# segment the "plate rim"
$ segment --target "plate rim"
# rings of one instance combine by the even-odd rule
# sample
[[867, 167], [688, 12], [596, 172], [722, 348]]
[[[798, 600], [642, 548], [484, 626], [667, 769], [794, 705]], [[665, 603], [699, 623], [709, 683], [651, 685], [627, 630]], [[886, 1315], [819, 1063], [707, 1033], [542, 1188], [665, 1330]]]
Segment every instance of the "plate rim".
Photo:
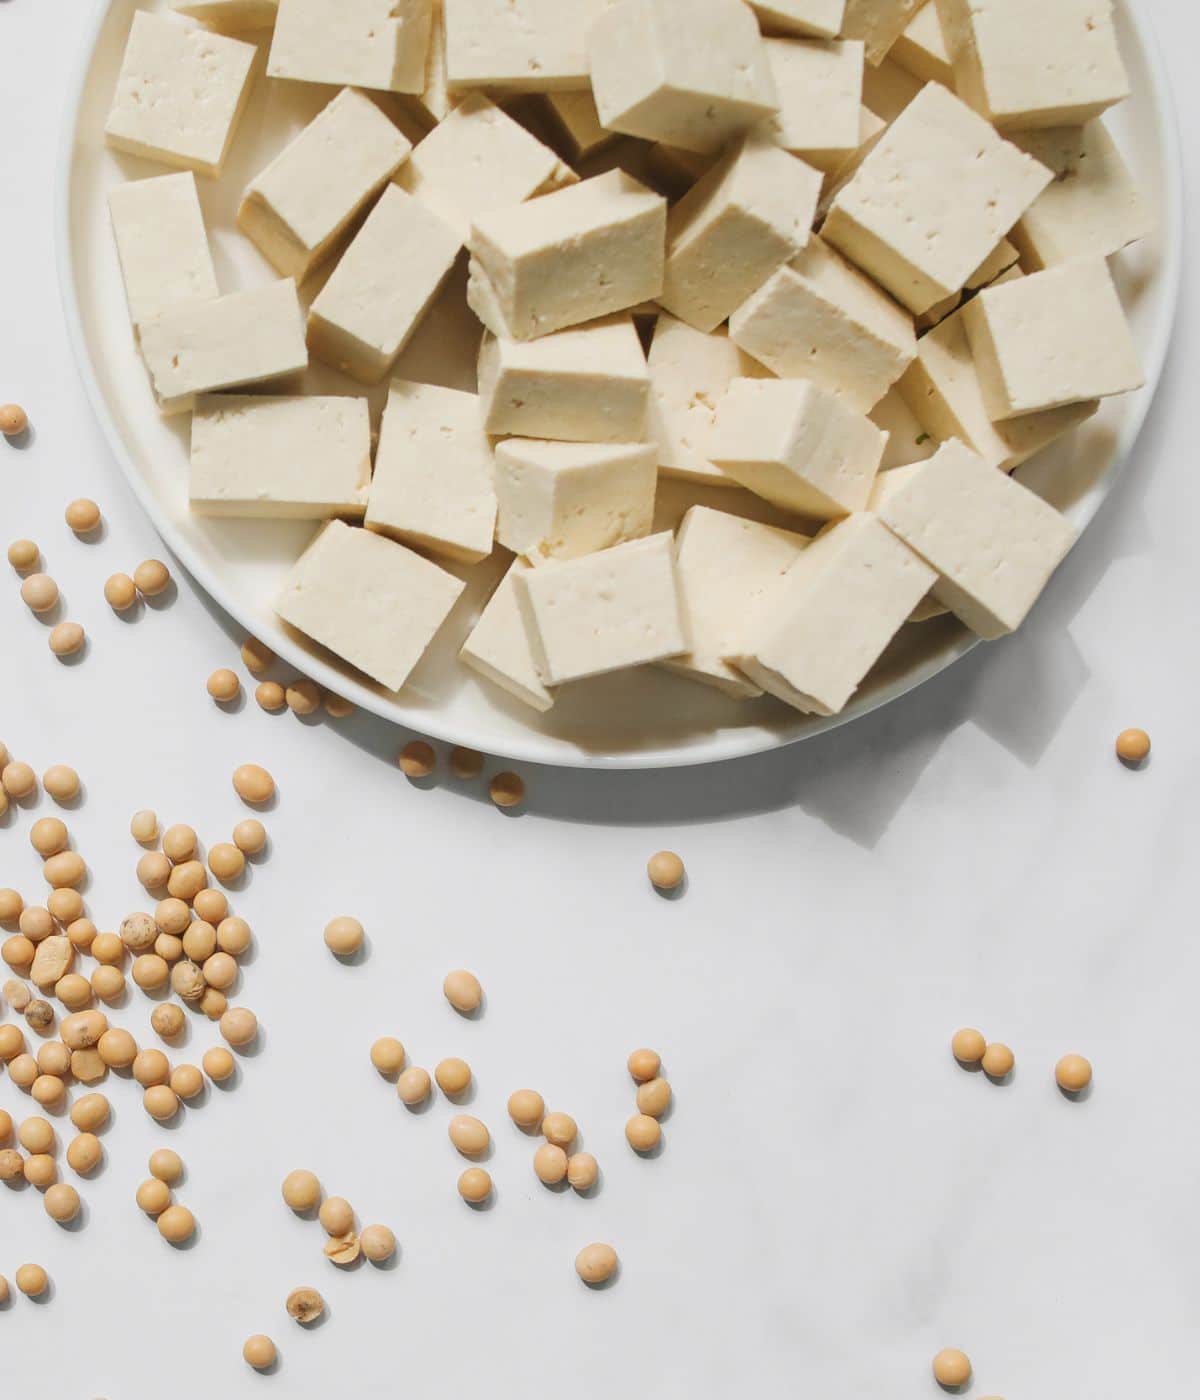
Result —
[[[384, 721], [447, 743], [464, 745], [521, 762], [568, 769], [639, 771], [696, 766], [748, 757], [811, 739], [861, 718], [902, 697], [943, 672], [979, 644], [979, 638], [964, 634], [936, 655], [832, 717], [799, 717], [794, 728], [731, 730], [684, 749], [594, 753], [570, 745], [570, 740], [532, 736], [529, 742], [506, 739], [498, 749], [489, 736], [458, 724], [443, 724], [436, 709], [397, 716], [394, 701], [336, 669], [282, 631], [269, 639], [273, 650], [300, 671]], [[106, 443], [134, 496], [174, 558], [224, 614], [250, 635], [258, 635], [241, 603], [162, 512], [123, 441], [93, 369], [86, 341], [71, 250], [71, 223], [75, 141], [81, 105], [98, 36], [116, 0], [96, 0], [87, 24], [82, 27], [70, 74], [58, 145], [54, 200], [55, 262], [60, 299], [75, 368]], [[1183, 245], [1183, 169], [1176, 103], [1159, 42], [1142, 0], [1122, 0], [1121, 9], [1135, 30], [1151, 75], [1151, 96], [1164, 170], [1161, 273], [1167, 306], [1144, 353], [1146, 384], [1121, 436], [1121, 443], [1099, 484], [1081, 504], [1079, 530], [1081, 536], [1122, 476], [1157, 394], [1177, 321]]]

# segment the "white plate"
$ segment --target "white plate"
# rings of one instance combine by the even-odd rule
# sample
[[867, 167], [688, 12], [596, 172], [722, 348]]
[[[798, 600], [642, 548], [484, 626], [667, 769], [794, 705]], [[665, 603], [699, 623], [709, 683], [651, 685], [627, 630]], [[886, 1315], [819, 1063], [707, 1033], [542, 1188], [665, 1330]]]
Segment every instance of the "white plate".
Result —
[[[807, 737], [866, 713], [936, 674], [975, 644], [950, 618], [906, 627], [845, 713], [830, 720], [807, 719], [771, 699], [742, 704], [654, 667], [565, 688], [553, 710], [540, 717], [459, 665], [455, 656], [476, 609], [503, 565], [482, 566], [436, 643], [399, 696], [383, 692], [278, 622], [270, 607], [279, 583], [313, 531], [309, 524], [193, 518], [187, 507], [188, 417], [161, 419], [133, 342], [107, 212], [107, 192], [120, 181], [163, 172], [163, 166], [108, 151], [102, 133], [133, 11], [166, 7], [134, 0], [99, 0], [84, 37], [79, 73], [68, 99], [58, 188], [57, 256], [68, 329], [85, 386], [116, 458], [167, 544], [210, 595], [248, 631], [266, 639], [287, 661], [370, 711], [430, 735], [521, 760], [571, 766], [648, 767], [698, 763], [740, 756]], [[1134, 95], [1108, 119], [1157, 220], [1158, 235], [1115, 259], [1115, 271], [1146, 371], [1146, 389], [1107, 404], [1083, 429], [1022, 469], [1020, 475], [1083, 527], [1095, 513], [1134, 442], [1160, 376], [1177, 298], [1181, 251], [1181, 174], [1174, 118], [1165, 74], [1147, 22], [1131, 0], [1116, 0], [1121, 44]], [[222, 291], [262, 282], [276, 275], [234, 225], [235, 206], [245, 184], [329, 98], [331, 89], [264, 79], [261, 57], [255, 87], [221, 180], [198, 179]], [[461, 278], [441, 298], [396, 369], [407, 377], [472, 389], [479, 328], [463, 302]], [[310, 385], [324, 392], [361, 393], [362, 388], [320, 365], [309, 371]], [[667, 485], [659, 494], [668, 519], [698, 494]], [[714, 503], [730, 504], [733, 492], [708, 492]], [[376, 423], [384, 390], [371, 393]]]

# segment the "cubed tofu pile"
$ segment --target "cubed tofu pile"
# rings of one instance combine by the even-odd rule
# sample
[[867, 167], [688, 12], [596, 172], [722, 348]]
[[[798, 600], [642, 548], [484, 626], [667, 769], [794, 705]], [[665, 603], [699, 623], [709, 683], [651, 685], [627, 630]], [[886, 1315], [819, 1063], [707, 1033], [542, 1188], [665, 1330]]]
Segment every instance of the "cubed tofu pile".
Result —
[[[313, 519], [320, 529], [279, 590], [278, 617], [392, 692], [402, 688], [434, 637], [449, 628], [463, 665], [536, 711], [548, 710], [563, 684], [651, 664], [743, 700], [769, 694], [808, 714], [839, 714], [902, 626], [947, 611], [984, 639], [1020, 625], [1076, 537], [1065, 518], [1009, 474], [1020, 463], [1144, 380], [1107, 259], [1150, 231], [1142, 200], [1100, 117], [1129, 92], [1107, 0], [191, 0], [134, 16], [105, 134], [111, 146], [176, 170], [114, 187], [110, 211], [133, 329], [162, 413], [192, 413], [190, 505], [203, 515]], [[195, 178], [222, 179], [262, 45], [267, 82], [323, 85], [326, 105], [239, 190], [238, 227], [279, 277], [222, 292], [211, 256]], [[392, 377], [397, 361], [433, 304], [463, 294], [480, 325], [476, 392]], [[365, 391], [307, 396], [295, 388], [311, 357], [363, 386], [386, 385], [381, 424]], [[478, 618], [458, 616], [466, 579], [495, 553], [510, 561]], [[661, 478], [705, 496], [656, 529], [656, 487]]]

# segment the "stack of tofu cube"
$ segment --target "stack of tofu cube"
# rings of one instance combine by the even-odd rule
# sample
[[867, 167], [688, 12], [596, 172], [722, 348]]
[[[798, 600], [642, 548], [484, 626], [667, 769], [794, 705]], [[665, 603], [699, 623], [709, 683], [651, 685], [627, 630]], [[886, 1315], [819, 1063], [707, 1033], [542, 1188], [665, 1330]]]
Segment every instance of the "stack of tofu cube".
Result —
[[[1143, 377], [1107, 259], [1150, 231], [1140, 196], [1100, 116], [1129, 92], [1107, 0], [190, 0], [135, 13], [105, 134], [111, 147], [177, 170], [116, 185], [110, 209], [134, 333], [162, 413], [191, 412], [190, 504], [203, 515], [313, 519], [320, 528], [279, 591], [279, 617], [394, 692], [445, 627], [466, 667], [538, 711], [568, 683], [649, 663], [741, 699], [770, 694], [811, 715], [841, 712], [905, 623], [948, 611], [983, 638], [1018, 627], [1076, 537], [1067, 520], [1009, 473]], [[238, 226], [265, 259], [257, 285], [221, 292], [211, 256], [195, 178], [219, 180], [257, 70], [261, 44], [267, 81], [325, 85], [326, 105], [239, 190]], [[433, 304], [463, 295], [481, 325], [475, 393], [393, 377], [396, 363]], [[472, 570], [497, 554], [509, 564], [478, 618], [456, 608]], [[343, 396], [296, 391], [311, 356], [348, 378]], [[655, 493], [661, 479], [695, 500], [664, 524]], [[387, 394], [376, 433], [366, 385]]]

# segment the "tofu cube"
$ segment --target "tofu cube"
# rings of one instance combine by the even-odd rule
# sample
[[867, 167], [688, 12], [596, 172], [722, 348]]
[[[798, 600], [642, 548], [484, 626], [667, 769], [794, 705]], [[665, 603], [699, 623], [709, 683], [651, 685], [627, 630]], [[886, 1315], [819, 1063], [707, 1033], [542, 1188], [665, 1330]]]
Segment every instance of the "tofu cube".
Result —
[[574, 558], [649, 535], [652, 524], [656, 483], [655, 454], [652, 446], [640, 444], [582, 444], [512, 438], [497, 445], [495, 457], [495, 485], [499, 508], [496, 535], [500, 543], [536, 564]]
[[457, 233], [421, 203], [393, 184], [389, 185], [310, 308], [307, 336], [313, 355], [363, 383], [374, 384], [386, 377], [452, 269], [461, 245]]
[[587, 90], [575, 92], [556, 92], [547, 94], [545, 101], [550, 120], [558, 139], [557, 143], [575, 163], [604, 149], [620, 139], [619, 133], [611, 132], [601, 124], [590, 85]]
[[1028, 272], [1040, 270], [1080, 257], [1107, 256], [1148, 235], [1154, 229], [1152, 220], [1118, 148], [1099, 119], [1077, 127], [1051, 128], [1013, 133], [1012, 141], [1052, 171], [1054, 178], [1009, 234]]
[[1093, 256], [984, 289], [963, 310], [964, 323], [990, 416], [997, 420], [1131, 391], [1143, 385], [1144, 377], [1124, 313], [1105, 259]]
[[247, 187], [238, 210], [237, 223], [281, 274], [302, 280], [319, 264], [339, 250], [354, 219], [381, 190], [408, 155], [412, 145], [370, 99], [348, 87], [338, 94]]
[[956, 292], [1053, 178], [1045, 167], [996, 134], [984, 120], [938, 83], [928, 84], [886, 131], [833, 202], [821, 235], [917, 315]]
[[558, 561], [516, 576], [517, 594], [541, 679], [548, 686], [661, 660], [686, 652], [688, 643], [684, 629], [674, 567], [672, 534], [666, 532], [577, 558]]
[[742, 349], [782, 377], [808, 378], [843, 397], [850, 406], [867, 413], [897, 380], [916, 353], [916, 337], [910, 317], [860, 273], [851, 267], [820, 238], [813, 236], [808, 245], [730, 317], [730, 336]]
[[724, 321], [788, 259], [808, 243], [821, 187], [821, 173], [776, 147], [765, 134], [751, 133], [735, 139], [722, 159], [674, 206], [668, 217], [664, 286], [658, 302], [670, 312], [701, 331], [710, 331]]
[[360, 520], [365, 512], [371, 476], [371, 436], [367, 399], [352, 397], [217, 394], [198, 397], [192, 421], [188, 502], [195, 513], [211, 516], [324, 520], [336, 516]]
[[866, 417], [812, 381], [746, 378], [733, 381], [718, 407], [711, 447], [712, 460], [749, 490], [784, 508], [817, 519], [835, 518], [865, 508], [886, 444], [886, 436]]
[[766, 52], [779, 97], [780, 110], [764, 124], [777, 145], [823, 172], [833, 172], [843, 165], [861, 143], [861, 117], [864, 53], [862, 41], [814, 41], [767, 39]]
[[953, 68], [935, 3], [925, 0], [890, 49], [888, 55], [889, 59], [923, 82], [936, 81], [953, 90], [955, 83]]
[[396, 183], [427, 205], [466, 241], [473, 219], [496, 209], [506, 209], [579, 180], [555, 153], [483, 95], [469, 95], [416, 146], [411, 158], [400, 170]]
[[932, 459], [887, 473], [878, 484], [871, 508], [891, 531], [938, 573], [932, 596], [984, 639], [995, 639], [1019, 627], [1078, 535], [1061, 514], [1014, 479], [995, 469], [956, 440], [944, 443]]
[[195, 395], [273, 380], [304, 370], [308, 362], [302, 314], [295, 283], [289, 278], [209, 300], [176, 303], [148, 317], [140, 326], [140, 346], [162, 411], [167, 414], [192, 409]]
[[516, 558], [485, 607], [459, 653], [463, 663], [523, 703], [540, 712], [548, 711], [554, 703], [554, 694], [542, 683], [518, 601], [516, 579], [533, 568], [524, 559]]
[[479, 354], [478, 381], [485, 430], [490, 434], [584, 442], [638, 442], [644, 439], [651, 377], [632, 317], [626, 313], [526, 342], [498, 339], [486, 334]]
[[757, 612], [748, 642], [742, 641], [727, 659], [759, 687], [803, 712], [827, 716], [840, 713], [916, 605], [933, 585], [938, 575], [870, 513], [857, 513], [833, 525], [813, 540]]
[[1015, 268], [1020, 256], [1018, 250], [1007, 238], [1003, 238], [992, 252], [967, 280], [963, 292], [953, 294], [916, 318], [918, 328], [923, 330], [937, 325], [961, 305], [967, 292], [978, 290], [994, 282], [1003, 274]]
[[527, 340], [623, 310], [661, 295], [663, 284], [666, 201], [616, 168], [604, 174], [509, 209], [492, 211], [475, 219], [469, 240], [472, 262], [467, 301], [496, 337]]
[[766, 377], [771, 373], [740, 349], [722, 329], [706, 334], [665, 313], [658, 318], [648, 357], [651, 391], [649, 437], [655, 443], [660, 474], [712, 486], [738, 487], [738, 481], [710, 460], [711, 441], [718, 405], [732, 382], [739, 377]]
[[773, 34], [792, 34], [804, 37], [835, 38], [840, 32], [844, 16], [846, 0], [749, 0], [750, 6], [756, 13], [763, 32]]
[[117, 150], [214, 177], [219, 175], [249, 93], [252, 67], [257, 51], [253, 45], [203, 29], [188, 27], [165, 15], [136, 10], [104, 131], [107, 144]]
[[676, 538], [676, 572], [690, 651], [662, 663], [664, 667], [716, 688], [735, 698], [754, 698], [763, 692], [723, 658], [739, 649], [758, 610], [810, 541], [806, 536], [696, 504], [687, 511]]
[[245, 31], [271, 28], [275, 22], [279, 0], [174, 0], [172, 7], [176, 12], [198, 20], [219, 31], [235, 33]]
[[599, 15], [588, 35], [592, 85], [600, 120], [605, 128], [703, 153], [719, 151], [730, 137], [772, 114], [779, 105], [764, 46], [754, 16], [740, 0], [619, 0]]
[[275, 610], [281, 619], [391, 691], [400, 690], [457, 601], [466, 585], [458, 578], [409, 549], [377, 533], [335, 520], [322, 528], [293, 567], [276, 602]]
[[897, 390], [927, 432], [942, 443], [957, 438], [994, 469], [1008, 472], [1094, 414], [1100, 403], [1095, 399], [996, 422], [992, 422], [964, 324], [964, 313], [960, 311], [948, 317], [918, 341], [917, 355], [897, 385]]
[[925, 4], [927, 0], [846, 0], [845, 13], [840, 33], [843, 37], [864, 41], [867, 61], [874, 67], [882, 62], [918, 10]]
[[444, 0], [448, 75], [451, 88], [482, 88], [519, 92], [581, 90], [589, 87], [586, 36], [591, 23], [615, 0]]
[[270, 77], [415, 94], [424, 90], [434, 10], [433, 0], [280, 0], [267, 67]]
[[1111, 0], [1057, 0], [1047, 5], [1038, 0], [935, 0], [954, 70], [956, 92], [1001, 131], [1082, 124], [1129, 96], [1129, 83], [1118, 47]]
[[220, 295], [193, 173], [185, 172], [118, 184], [109, 194], [109, 208], [131, 322], [135, 326], [168, 306], [183, 302], [214, 299]]
[[497, 508], [491, 447], [481, 425], [479, 401], [475, 394], [433, 385], [393, 379], [383, 417], [365, 522], [367, 527], [408, 543], [466, 562], [477, 562], [492, 553]]

